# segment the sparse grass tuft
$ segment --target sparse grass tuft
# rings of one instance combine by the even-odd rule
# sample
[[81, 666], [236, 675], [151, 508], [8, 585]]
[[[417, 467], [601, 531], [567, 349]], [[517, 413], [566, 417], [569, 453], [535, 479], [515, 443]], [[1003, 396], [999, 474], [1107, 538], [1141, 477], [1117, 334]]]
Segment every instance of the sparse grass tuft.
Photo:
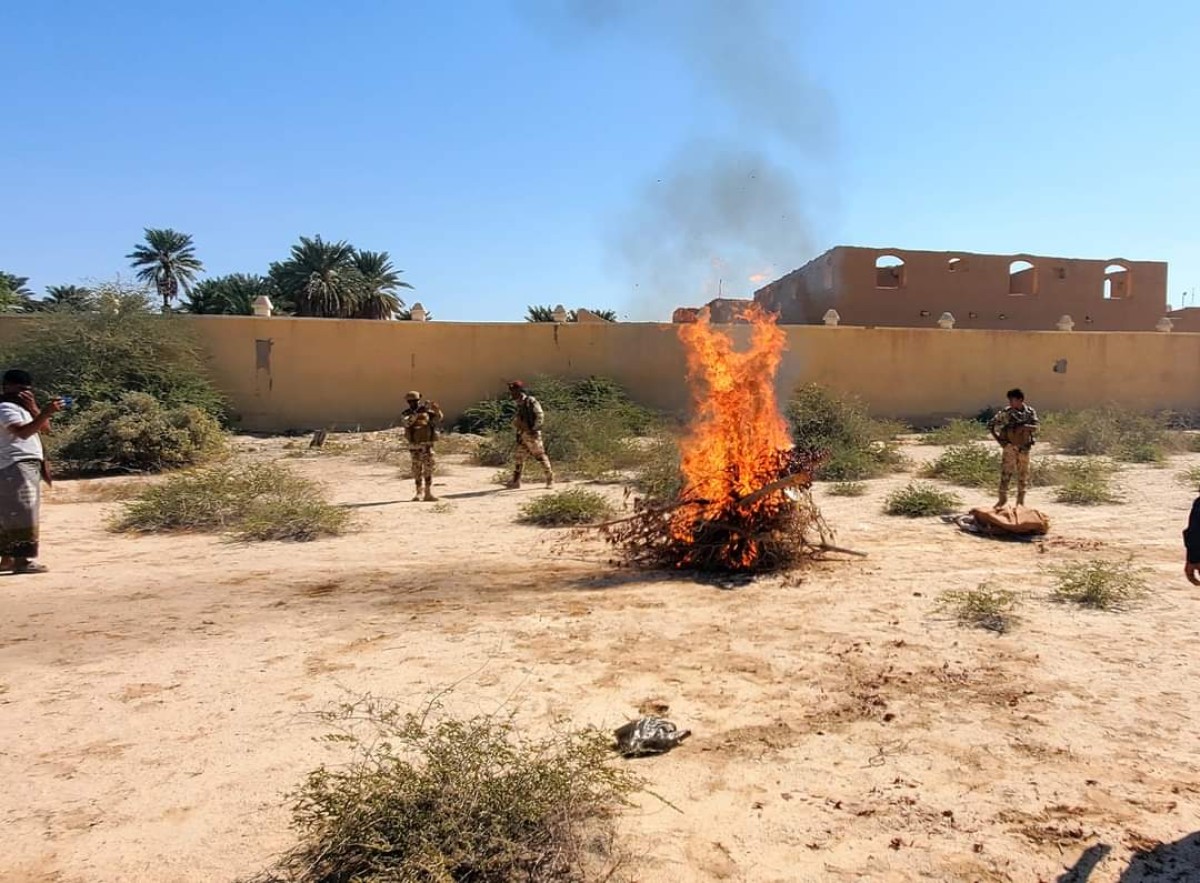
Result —
[[932, 485], [919, 483], [912, 483], [888, 495], [885, 501], [884, 510], [885, 514], [912, 518], [946, 514], [951, 513], [961, 505], [961, 500], [956, 494], [942, 490]]
[[1117, 470], [1111, 462], [1097, 457], [1089, 457], [1081, 460], [1061, 464], [1062, 480], [1055, 498], [1057, 502], [1074, 505], [1095, 505], [1120, 502], [1120, 498], [1115, 492], [1112, 486], [1112, 480]]
[[646, 498], [659, 501], [669, 501], [677, 499], [683, 488], [684, 480], [681, 468], [679, 445], [675, 440], [667, 435], [653, 441], [648, 447], [646, 460], [637, 471], [634, 485]]
[[1019, 602], [1018, 594], [1010, 590], [999, 588], [986, 581], [973, 590], [946, 591], [938, 598], [937, 608], [950, 612], [960, 624], [1002, 633], [1009, 631], [1019, 621], [1014, 611]]
[[866, 484], [862, 482], [851, 482], [846, 481], [833, 483], [828, 489], [828, 494], [832, 496], [849, 497], [859, 497], [863, 496], [867, 493], [868, 489]]
[[561, 526], [570, 526], [594, 523], [612, 517], [615, 511], [611, 503], [602, 494], [579, 488], [570, 488], [539, 497], [521, 507], [518, 520], [523, 523], [554, 527]]
[[242, 540], [282, 540], [305, 541], [343, 533], [350, 517], [347, 510], [328, 503], [318, 485], [276, 464], [224, 464], [174, 475], [162, 482], [147, 487], [134, 499], [126, 503], [111, 523], [111, 529], [120, 532], [146, 533], [180, 531], [227, 532]]
[[1087, 562], [1077, 562], [1050, 569], [1057, 582], [1051, 596], [1052, 600], [1064, 603], [1068, 602], [1099, 610], [1120, 610], [1146, 595], [1148, 591], [1143, 568], [1134, 568], [1132, 561], [1094, 560]]
[[842, 398], [815, 383], [797, 389], [785, 409], [797, 447], [803, 450], [828, 452], [828, 460], [817, 470], [816, 479], [831, 481], [854, 481], [878, 477], [901, 470], [906, 462], [894, 439], [907, 428], [898, 422], [873, 419], [862, 401], [848, 397]]
[[925, 445], [940, 446], [962, 445], [983, 441], [988, 437], [986, 427], [977, 420], [961, 418], [953, 418], [946, 421], [943, 425], [927, 431], [921, 436], [921, 443]]
[[301, 841], [268, 872], [254, 879], [259, 883], [366, 883], [464, 881], [594, 883], [627, 879], [620, 875], [623, 857], [615, 842], [614, 817], [642, 787], [641, 779], [613, 759], [610, 736], [592, 729], [574, 730], [532, 739], [521, 734], [509, 719], [481, 716], [463, 720], [433, 714], [403, 714], [393, 705], [368, 698], [322, 716], [336, 729], [327, 739], [351, 749], [354, 759], [342, 769], [321, 767], [311, 773], [294, 797], [293, 822]]

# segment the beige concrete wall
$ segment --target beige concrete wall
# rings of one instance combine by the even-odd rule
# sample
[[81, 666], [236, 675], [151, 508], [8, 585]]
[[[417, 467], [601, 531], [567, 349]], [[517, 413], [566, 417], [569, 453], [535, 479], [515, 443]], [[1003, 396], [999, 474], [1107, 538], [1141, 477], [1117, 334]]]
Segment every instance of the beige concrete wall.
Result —
[[[969, 253], [838, 247], [755, 293], [756, 299], [781, 313], [781, 322], [819, 322], [826, 309], [836, 308], [844, 325], [930, 328], [944, 311], [953, 314], [960, 329], [1053, 330], [1060, 316], [1071, 315], [1078, 329], [1100, 331], [1150, 331], [1166, 313], [1167, 264], [1161, 262], [1092, 260], [1025, 255], [993, 255]], [[875, 261], [886, 254], [903, 260], [902, 271], [881, 273]], [[1034, 266], [1010, 277], [1010, 265], [1015, 261], [1027, 261]], [[1106, 268], [1114, 263], [1127, 268], [1127, 272], [1106, 277]], [[1112, 280], [1112, 297], [1105, 298], [1105, 278]], [[827, 284], [830, 264], [835, 272], [832, 285]]]
[[[246, 429], [269, 431], [322, 427], [385, 426], [399, 413], [404, 392], [413, 387], [438, 400], [452, 417], [474, 401], [503, 391], [505, 379], [542, 373], [581, 377], [595, 374], [612, 377], [627, 387], [639, 402], [683, 414], [690, 403], [677, 327], [667, 324], [510, 324], [404, 323], [272, 318], [195, 317], [196, 326], [211, 353], [214, 378], [231, 397]], [[1169, 409], [1200, 411], [1200, 334], [970, 331], [960, 330], [793, 326], [786, 328], [789, 349], [780, 373], [781, 392], [811, 381], [863, 396], [877, 414], [918, 420], [971, 412], [1001, 402], [1005, 389], [1021, 385], [1037, 407], [1061, 410], [1115, 402], [1139, 410]], [[270, 341], [269, 367], [256, 364], [256, 341]], [[744, 325], [727, 329], [740, 341], [749, 330]], [[1054, 364], [1066, 359], [1066, 373], [1055, 373]]]

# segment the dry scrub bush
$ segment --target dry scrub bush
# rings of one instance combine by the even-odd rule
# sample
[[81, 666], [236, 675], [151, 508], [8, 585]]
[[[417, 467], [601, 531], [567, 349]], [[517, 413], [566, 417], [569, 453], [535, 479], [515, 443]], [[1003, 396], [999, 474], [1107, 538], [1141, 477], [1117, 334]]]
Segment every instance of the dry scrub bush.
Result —
[[1179, 483], [1193, 490], [1200, 488], [1200, 466], [1193, 466], [1176, 474], [1176, 478]]
[[146, 393], [126, 393], [118, 401], [95, 404], [67, 428], [63, 436], [53, 447], [53, 456], [67, 472], [90, 473], [118, 471], [155, 472], [194, 466], [220, 456], [226, 449], [226, 438], [216, 419], [198, 408], [189, 405], [168, 409]]
[[1114, 406], [1081, 411], [1046, 414], [1042, 421], [1041, 437], [1056, 446], [1062, 453], [1086, 456], [1107, 456], [1123, 462], [1152, 463], [1161, 462], [1179, 444], [1178, 436], [1167, 432], [1166, 419], [1137, 414]]
[[539, 497], [521, 507], [518, 520], [523, 523], [550, 527], [592, 524], [612, 517], [615, 513], [613, 505], [601, 494], [579, 488], [570, 488]]
[[923, 433], [920, 440], [922, 444], [934, 446], [942, 446], [961, 445], [985, 440], [988, 435], [986, 426], [978, 420], [959, 418], [953, 418], [946, 421], [943, 425], [927, 431]]
[[1112, 487], [1112, 481], [1117, 469], [1111, 462], [1097, 457], [1089, 457], [1073, 462], [1066, 462], [1061, 465], [1062, 479], [1055, 497], [1056, 502], [1075, 505], [1094, 505], [1120, 502], [1120, 499]]
[[835, 482], [828, 488], [827, 492], [830, 496], [851, 497], [860, 497], [865, 495], [868, 490], [867, 485], [862, 482], [844, 482]]
[[622, 879], [613, 823], [616, 814], [642, 786], [640, 779], [614, 762], [610, 737], [590, 728], [534, 738], [522, 735], [510, 720], [482, 715], [468, 720], [401, 713], [395, 705], [368, 698], [321, 717], [339, 730], [326, 739], [349, 747], [355, 757], [344, 767], [315, 769], [293, 798], [293, 824], [301, 839], [258, 883], [535, 883], [584, 883]]
[[960, 498], [952, 492], [944, 491], [932, 485], [914, 482], [888, 495], [883, 506], [885, 514], [912, 518], [946, 514], [953, 512], [962, 504]]
[[136, 498], [126, 503], [110, 525], [114, 531], [144, 533], [177, 531], [226, 532], [240, 540], [282, 540], [307, 541], [344, 532], [349, 520], [348, 510], [327, 503], [318, 485], [275, 464], [223, 464], [175, 475], [142, 491]]
[[801, 450], [827, 452], [828, 456], [818, 469], [815, 477], [819, 480], [851, 481], [878, 477], [901, 470], [905, 461], [894, 438], [907, 427], [892, 421], [883, 421], [871, 418], [865, 405], [855, 398], [841, 398], [819, 385], [811, 384], [802, 387], [794, 393], [785, 410], [796, 446]]
[[[923, 467], [920, 472], [921, 477], [942, 479], [958, 486], [973, 488], [989, 488], [996, 485], [1000, 477], [1001, 461], [1001, 452], [995, 444], [988, 445], [973, 442], [965, 444], [952, 445], [937, 458]], [[1034, 458], [1031, 463], [1030, 484], [1035, 487], [1056, 484], [1059, 474], [1059, 463], [1042, 458]]]
[[1094, 560], [1087, 562], [1077, 562], [1049, 569], [1057, 581], [1051, 596], [1052, 600], [1064, 603], [1075, 603], [1088, 608], [1100, 610], [1121, 610], [1147, 594], [1147, 587], [1143, 569], [1134, 567], [1131, 561]]
[[938, 609], [949, 612], [962, 625], [981, 628], [999, 633], [1007, 632], [1019, 621], [1014, 612], [1019, 602], [1019, 595], [1013, 591], [996, 587], [986, 581], [973, 590], [956, 590], [943, 592], [937, 602]]

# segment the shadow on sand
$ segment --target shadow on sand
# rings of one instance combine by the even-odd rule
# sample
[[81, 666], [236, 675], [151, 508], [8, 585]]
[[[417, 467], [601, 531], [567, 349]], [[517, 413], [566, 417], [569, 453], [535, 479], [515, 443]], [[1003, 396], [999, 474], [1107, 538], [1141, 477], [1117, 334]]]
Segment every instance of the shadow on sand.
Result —
[[[1193, 883], [1200, 880], [1200, 833], [1195, 832], [1176, 841], [1161, 844], [1135, 852], [1118, 879], [1118, 883]], [[1094, 845], [1085, 850], [1073, 866], [1057, 878], [1056, 883], [1088, 883], [1093, 871], [1111, 853], [1112, 847], [1103, 843]]]

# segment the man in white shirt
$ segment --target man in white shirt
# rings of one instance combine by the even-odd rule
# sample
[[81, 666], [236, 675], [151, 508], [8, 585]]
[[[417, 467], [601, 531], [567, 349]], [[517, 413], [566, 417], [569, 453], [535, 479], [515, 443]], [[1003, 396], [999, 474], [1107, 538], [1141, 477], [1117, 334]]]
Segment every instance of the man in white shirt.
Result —
[[0, 509], [0, 569], [18, 574], [46, 572], [46, 567], [34, 562], [39, 550], [40, 481], [49, 479], [39, 433], [48, 427], [51, 416], [63, 408], [62, 399], [53, 399], [41, 410], [34, 397], [32, 377], [24, 370], [12, 369], [5, 373], [0, 384]]

